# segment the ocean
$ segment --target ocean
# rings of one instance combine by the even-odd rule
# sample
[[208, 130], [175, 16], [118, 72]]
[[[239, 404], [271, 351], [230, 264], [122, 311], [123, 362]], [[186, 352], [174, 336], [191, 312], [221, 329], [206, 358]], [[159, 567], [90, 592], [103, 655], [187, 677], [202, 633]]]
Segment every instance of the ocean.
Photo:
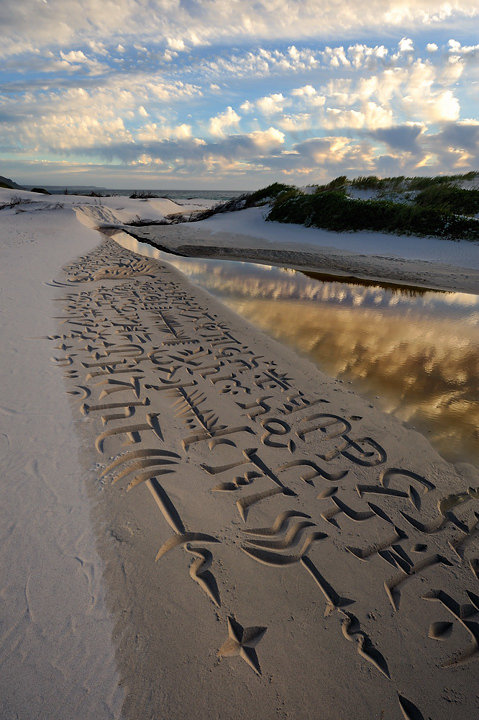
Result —
[[[95, 186], [51, 186], [45, 185], [44, 188], [53, 194], [64, 194], [66, 189], [69, 194], [75, 194], [88, 195], [93, 193], [105, 196], [123, 196], [128, 197], [135, 193], [138, 195], [142, 193], [149, 194], [176, 200], [187, 200], [195, 198], [217, 201], [225, 201], [242, 194], [246, 191], [236, 190], [210, 190], [190, 189], [186, 190], [170, 189], [113, 189]], [[30, 189], [35, 186], [25, 186], [25, 189]]]

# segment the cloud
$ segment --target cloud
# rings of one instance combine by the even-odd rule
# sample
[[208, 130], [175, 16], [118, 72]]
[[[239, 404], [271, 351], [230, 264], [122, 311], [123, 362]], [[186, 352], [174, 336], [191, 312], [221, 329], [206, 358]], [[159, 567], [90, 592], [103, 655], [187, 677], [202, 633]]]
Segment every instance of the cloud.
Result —
[[139, 129], [135, 134], [135, 141], [138, 140], [142, 142], [156, 141], [158, 140], [175, 138], [184, 140], [192, 137], [192, 129], [190, 125], [184, 123], [175, 127], [172, 127], [165, 124], [150, 123]]
[[311, 181], [323, 181], [335, 174], [362, 172], [374, 169], [373, 158], [373, 149], [368, 143], [360, 142], [344, 136], [329, 136], [320, 138], [312, 138], [294, 145], [291, 150], [287, 150], [272, 154], [255, 161], [255, 163], [264, 167], [288, 175], [306, 175], [313, 176]]
[[423, 133], [425, 128], [423, 124], [415, 123], [400, 125], [387, 128], [379, 128], [369, 131], [368, 135], [373, 138], [387, 144], [392, 149], [410, 153], [419, 149], [417, 142], [419, 136]]
[[363, 113], [355, 110], [343, 110], [335, 108], [326, 108], [325, 117], [322, 125], [328, 130], [342, 128], [347, 128], [356, 129], [364, 127], [364, 123], [365, 121]]
[[206, 57], [198, 62], [197, 68], [202, 77], [225, 80], [227, 76], [232, 76], [236, 79], [246, 77], [263, 77], [273, 75], [283, 75], [287, 73], [296, 73], [309, 72], [318, 68], [324, 51], [308, 48], [303, 48], [299, 50], [294, 46], [290, 46], [287, 50], [267, 49], [260, 46], [256, 49], [244, 51], [242, 53], [220, 54], [212, 51], [212, 57]]
[[401, 53], [406, 53], [413, 52], [414, 50], [414, 45], [412, 39], [404, 37], [399, 41], [398, 46], [400, 54]]
[[227, 135], [217, 141], [211, 142], [185, 135], [177, 134], [176, 138], [154, 139], [153, 134], [149, 135], [138, 136], [135, 141], [110, 143], [93, 147], [89, 143], [78, 149], [79, 153], [85, 156], [93, 156], [102, 157], [107, 160], [120, 160], [127, 163], [145, 162], [146, 156], [153, 160], [159, 160], [166, 165], [173, 166], [181, 166], [186, 163], [191, 167], [200, 165], [204, 167], [215, 161], [248, 161], [255, 158], [265, 156], [281, 147], [284, 142], [284, 134], [273, 126], [264, 131], [253, 131], [247, 134]]
[[142, 170], [188, 176], [188, 172], [230, 174], [232, 185], [236, 176], [277, 174], [324, 176], [329, 172], [378, 172], [396, 162], [397, 169], [448, 170], [477, 162], [476, 119], [479, 81], [479, 45], [465, 43], [467, 26], [479, 11], [477, 0], [410, 0], [370, 0], [368, 4], [345, 3], [338, 14], [337, 0], [262, 0], [235, 2], [228, 0], [116, 0], [113, 13], [113, 0], [47, 0], [4, 0], [0, 4], [2, 75], [0, 82], [0, 149], [10, 157], [56, 159], [67, 156], [75, 163], [85, 158]]
[[355, 68], [359, 68], [365, 65], [371, 65], [372, 61], [378, 60], [381, 61], [386, 60], [389, 52], [387, 48], [383, 45], [373, 47], [363, 44], [356, 44], [348, 48], [348, 56], [350, 59], [351, 63]]
[[[437, 61], [409, 58], [412, 53], [403, 54], [403, 60], [393, 59], [383, 46], [351, 45], [334, 52], [330, 48], [316, 53], [321, 59], [322, 75], [315, 71], [318, 82], [293, 85], [289, 92], [281, 82], [267, 94], [243, 99], [240, 105], [242, 116], [230, 105], [205, 118], [194, 109], [205, 105], [206, 95], [217, 107], [219, 86], [206, 81], [206, 85], [189, 82], [178, 72], [170, 71], [168, 81], [159, 73], [144, 72], [114, 73], [99, 79], [84, 76], [83, 87], [68, 87], [77, 84], [77, 80], [62, 80], [63, 88], [44, 90], [36, 79], [22, 91], [0, 95], [3, 108], [0, 129], [0, 143], [22, 151], [74, 152], [86, 149], [121, 147], [125, 153], [125, 162], [139, 162], [140, 149], [145, 157], [156, 157], [146, 145], [161, 142], [162, 153], [167, 149], [163, 142], [190, 142], [197, 163], [199, 146], [210, 148], [210, 163], [223, 156], [229, 162], [249, 162], [250, 157], [282, 148], [278, 157], [291, 164], [292, 143], [308, 135], [349, 134], [360, 143], [367, 137], [398, 152], [406, 153], [417, 147], [417, 127], [424, 126], [429, 134], [428, 126], [454, 123], [460, 119], [460, 102], [455, 93], [455, 84], [461, 77], [465, 67], [456, 54], [437, 56]], [[295, 46], [290, 46], [286, 52], [271, 50], [257, 53], [268, 59], [275, 57], [278, 62], [287, 55], [291, 63], [306, 55]], [[62, 62], [86, 66], [89, 60], [87, 51], [76, 49], [61, 52]], [[324, 67], [324, 63], [343, 54], [349, 63], [332, 70]], [[184, 169], [192, 159], [182, 160]], [[374, 162], [367, 154], [368, 168]], [[392, 133], [375, 132], [390, 128]], [[216, 139], [216, 143], [208, 142], [208, 136]], [[139, 145], [126, 151], [130, 143]], [[239, 85], [235, 95], [241, 96]]]
[[334, 48], [327, 47], [325, 49], [324, 54], [326, 61], [333, 67], [349, 66], [350, 62], [347, 57], [343, 47], [342, 46]]
[[430, 171], [452, 172], [462, 172], [477, 168], [479, 164], [479, 122], [474, 120], [467, 120], [454, 123], [449, 123], [443, 126], [437, 133], [423, 134], [420, 139], [423, 155], [427, 160], [427, 166]]
[[282, 112], [285, 106], [291, 103], [282, 93], [273, 93], [269, 95], [261, 97], [254, 101], [250, 101], [248, 100], [242, 103], [241, 110], [246, 113], [250, 113], [256, 110], [261, 114], [268, 117]]
[[225, 130], [234, 126], [238, 126], [241, 118], [233, 109], [230, 105], [226, 110], [214, 117], [210, 118], [209, 125], [209, 131], [213, 136], [224, 137], [225, 135]]
[[188, 123], [168, 123], [158, 112], [158, 107], [162, 107], [167, 100], [172, 107], [175, 101], [181, 102], [199, 93], [198, 89], [188, 84], [175, 82], [166, 83], [148, 76], [129, 77], [128, 90], [122, 78], [110, 78], [105, 84], [95, 88], [74, 87], [58, 90], [27, 91], [3, 97], [4, 112], [16, 120], [3, 123], [0, 128], [0, 140], [13, 148], [21, 148], [23, 152], [42, 150], [52, 152], [83, 147], [90, 147], [133, 139], [136, 132], [141, 132], [143, 126], [131, 127], [131, 119], [137, 112], [142, 121], [148, 115], [144, 103], [154, 110], [155, 118], [144, 132], [153, 132], [153, 128], [167, 127], [173, 137], [187, 136]]
[[475, 161], [477, 166], [479, 159], [479, 122], [476, 120], [468, 120], [456, 123], [451, 123], [445, 126], [437, 136], [438, 144], [444, 147], [450, 147], [461, 150], [467, 150], [475, 155]]
[[181, 38], [173, 38], [169, 37], [167, 38], [166, 38], [169, 49], [170, 48], [175, 51], [183, 51], [187, 48], [184, 42]]
[[463, 45], [458, 41], [452, 39], [448, 41], [449, 51], [455, 55], [466, 56], [470, 56], [475, 57], [479, 52], [479, 44], [473, 45]]
[[247, 135], [260, 150], [266, 151], [284, 144], [285, 138], [284, 133], [273, 127], [269, 127], [266, 131], [253, 131]]
[[276, 119], [276, 124], [283, 130], [286, 132], [297, 134], [296, 133], [308, 130], [312, 128], [313, 122], [312, 117], [310, 113], [299, 113], [295, 114], [284, 114], [279, 118]]
[[450, 55], [447, 59], [445, 66], [441, 70], [438, 76], [438, 82], [446, 86], [449, 85], [454, 85], [461, 77], [466, 68], [466, 64], [460, 56], [456, 55]]
[[91, 74], [98, 74], [109, 69], [107, 65], [99, 62], [86, 56], [82, 50], [72, 50], [66, 53], [60, 50], [61, 63], [55, 63], [55, 66], [51, 68], [51, 72], [59, 67], [66, 68], [70, 71], [81, 69], [86, 69]]
[[60, 55], [62, 59], [70, 63], [87, 63], [88, 59], [81, 50], [75, 51], [73, 50], [68, 53], [63, 53], [63, 51], [60, 51]]
[[133, 140], [131, 133], [126, 129], [122, 119], [109, 117], [101, 120], [95, 115], [83, 114], [80, 118], [72, 115], [57, 115], [53, 113], [49, 117], [49, 123], [31, 123], [23, 127], [20, 131], [24, 144], [37, 152], [51, 149], [59, 151], [72, 150], [83, 147], [96, 147], [100, 145], [121, 141], [129, 142]]
[[[83, 161], [64, 162], [64, 167], [94, 168], [95, 178], [104, 177], [118, 178], [142, 170], [142, 177], [189, 178], [200, 178], [217, 186], [220, 178], [246, 177], [257, 186], [282, 176], [289, 182], [323, 182], [338, 175], [385, 174], [417, 174], [421, 169], [426, 172], [443, 172], [464, 171], [470, 162], [479, 161], [479, 121], [446, 124], [438, 133], [430, 134], [421, 125], [408, 125], [377, 129], [361, 139], [340, 135], [315, 137], [287, 146], [283, 134], [273, 127], [265, 131], [231, 135], [209, 142], [196, 137], [167, 139], [152, 141], [128, 140], [94, 147], [87, 145], [74, 151]], [[390, 149], [386, 154], [377, 147], [385, 142]], [[54, 161], [50, 166], [60, 172], [62, 164]], [[100, 158], [113, 165], [101, 165]], [[67, 148], [64, 153], [72, 154]]]
[[424, 95], [419, 95], [417, 88], [411, 89], [411, 93], [403, 98], [403, 106], [409, 116], [417, 118], [423, 118], [425, 122], [436, 123], [450, 122], [458, 119], [460, 115], [460, 103], [451, 90], [444, 91], [428, 95], [426, 91]]
[[[371, 0], [367, 3], [344, 3], [339, 13], [336, 0], [311, 0], [307, 3], [284, 0], [245, 0], [239, 5], [228, 0], [213, 0], [207, 3], [191, 2], [167, 2], [160, 0], [102, 0], [50, 0], [41, 4], [34, 0], [3, 0], [0, 6], [0, 23], [3, 39], [3, 53], [14, 54], [48, 45], [67, 46], [74, 38], [81, 42], [89, 40], [102, 41], [106, 37], [126, 47], [131, 42], [146, 42], [159, 38], [176, 50], [210, 44], [223, 44], [228, 40], [263, 39], [267, 40], [348, 35], [364, 36], [373, 29], [416, 28], [420, 25], [427, 27], [448, 20], [478, 16], [478, 9], [476, 0], [411, 0], [407, 4], [402, 0]], [[332, 62], [343, 62], [339, 54], [332, 54]]]
[[282, 93], [275, 93], [268, 96], [263, 97], [257, 100], [255, 104], [258, 110], [264, 115], [272, 115], [278, 113], [282, 111], [286, 103], [286, 99]]
[[326, 99], [325, 95], [320, 93], [311, 85], [307, 85], [293, 89], [291, 92], [292, 97], [296, 98], [300, 101], [302, 106], [309, 108], [320, 107], [324, 106]]
[[324, 121], [324, 127], [328, 129], [345, 128], [357, 129], [366, 127], [373, 129], [381, 127], [387, 127], [391, 125], [393, 120], [393, 113], [391, 109], [387, 109], [380, 106], [373, 102], [367, 102], [362, 105], [362, 110], [347, 110], [332, 108], [326, 108]]

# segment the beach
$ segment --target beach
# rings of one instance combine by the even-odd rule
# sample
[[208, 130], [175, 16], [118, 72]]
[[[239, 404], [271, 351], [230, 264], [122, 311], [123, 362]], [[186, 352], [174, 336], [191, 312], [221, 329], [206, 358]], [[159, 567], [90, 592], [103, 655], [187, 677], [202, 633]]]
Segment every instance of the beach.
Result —
[[[169, 213], [187, 211], [168, 200], [141, 202], [120, 198], [39, 200], [15, 191], [23, 203], [1, 211], [5, 307], [10, 311], [2, 329], [6, 381], [2, 405], [4, 545], [2, 592], [7, 607], [1, 665], [9, 670], [0, 684], [9, 718], [20, 708], [28, 718], [63, 718], [66, 702], [70, 718], [321, 718], [325, 720], [473, 718], [479, 710], [475, 679], [479, 651], [478, 526], [479, 473], [471, 463], [447, 464], [426, 439], [239, 317], [167, 263], [132, 253], [115, 242], [114, 232], [126, 231], [141, 240], [186, 255], [247, 258], [461, 292], [478, 292], [479, 248], [473, 243], [427, 250], [427, 238], [401, 253], [358, 236], [332, 248], [330, 233], [300, 228], [291, 247], [292, 227], [263, 222], [258, 213], [175, 225], [128, 226], [134, 218], [160, 220]], [[14, 192], [1, 191], [5, 203]]]

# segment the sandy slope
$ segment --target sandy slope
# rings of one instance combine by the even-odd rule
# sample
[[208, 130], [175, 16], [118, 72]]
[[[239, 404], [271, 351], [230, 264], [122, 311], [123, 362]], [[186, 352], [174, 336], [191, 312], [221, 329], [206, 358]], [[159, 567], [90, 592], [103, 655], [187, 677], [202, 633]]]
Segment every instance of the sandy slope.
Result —
[[[470, 466], [446, 464], [422, 436], [402, 425], [240, 319], [168, 265], [132, 254], [110, 239], [95, 247], [99, 236], [76, 222], [71, 208], [16, 214], [14, 210], [1, 210], [3, 303], [9, 310], [3, 325], [2, 465], [1, 592], [4, 605], [1, 691], [7, 718], [118, 717], [121, 702], [125, 720], [152, 718], [165, 720], [266, 718], [462, 720], [479, 714], [475, 683], [479, 653], [478, 472]], [[29, 340], [32, 335], [55, 335], [51, 340]], [[118, 691], [111, 636], [122, 692]], [[55, 287], [40, 284], [56, 275]]]
[[50, 196], [21, 190], [8, 190], [0, 188], [0, 209], [13, 201], [14, 205], [13, 210], [15, 214], [38, 212], [47, 212], [51, 210], [60, 208], [82, 210], [83, 223], [91, 227], [104, 223], [126, 223], [141, 219], [148, 219], [154, 221], [162, 220], [165, 216], [192, 212], [209, 206], [212, 202], [202, 199], [194, 199], [177, 203], [167, 198], [137, 199], [121, 196], [97, 197], [55, 194]]
[[59, 313], [52, 300], [54, 289], [45, 284], [72, 255], [87, 251], [97, 243], [97, 234], [79, 225], [70, 210], [29, 214], [3, 210], [0, 219], [1, 314], [1, 357], [0, 444], [1, 472], [0, 559], [1, 628], [0, 673], [1, 717], [58, 720], [69, 718], [118, 718], [122, 693], [118, 688], [111, 637], [112, 625], [105, 607], [101, 583], [102, 567], [96, 551], [85, 484], [85, 473], [78, 461], [80, 448], [61, 375], [49, 359], [60, 352], [50, 341], [32, 339], [55, 331], [58, 321], [51, 318]]

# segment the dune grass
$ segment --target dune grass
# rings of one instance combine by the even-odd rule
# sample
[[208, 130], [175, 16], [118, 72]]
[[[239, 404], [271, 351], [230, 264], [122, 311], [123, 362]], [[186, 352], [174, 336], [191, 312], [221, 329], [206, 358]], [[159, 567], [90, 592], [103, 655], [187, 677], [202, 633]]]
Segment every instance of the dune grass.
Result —
[[[325, 185], [314, 187], [312, 192], [307, 193], [293, 186], [284, 186], [275, 194], [267, 220], [294, 223], [337, 231], [352, 231], [367, 230], [409, 235], [432, 236], [456, 239], [479, 240], [479, 221], [472, 216], [479, 213], [479, 190], [459, 188], [459, 182], [477, 179], [478, 173], [464, 175], [427, 178], [407, 178], [403, 177], [379, 179], [375, 176], [358, 178], [352, 181], [342, 176]], [[366, 200], [354, 198], [348, 195], [351, 189], [376, 190], [376, 197]], [[398, 200], [387, 199], [387, 193], [394, 193]], [[257, 193], [265, 193], [269, 187]]]

